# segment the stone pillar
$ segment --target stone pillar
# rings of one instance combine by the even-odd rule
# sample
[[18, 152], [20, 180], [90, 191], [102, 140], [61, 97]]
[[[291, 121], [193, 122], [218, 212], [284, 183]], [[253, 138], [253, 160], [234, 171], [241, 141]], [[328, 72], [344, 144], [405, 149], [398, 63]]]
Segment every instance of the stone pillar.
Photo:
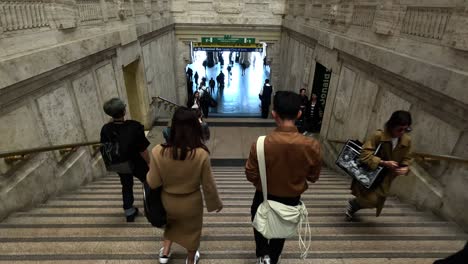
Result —
[[187, 92], [186, 75], [185, 70], [186, 66], [190, 61], [190, 41], [177, 40], [177, 44], [174, 55], [175, 63], [174, 67], [175, 67], [176, 91], [177, 103], [181, 105], [186, 105], [188, 97]]

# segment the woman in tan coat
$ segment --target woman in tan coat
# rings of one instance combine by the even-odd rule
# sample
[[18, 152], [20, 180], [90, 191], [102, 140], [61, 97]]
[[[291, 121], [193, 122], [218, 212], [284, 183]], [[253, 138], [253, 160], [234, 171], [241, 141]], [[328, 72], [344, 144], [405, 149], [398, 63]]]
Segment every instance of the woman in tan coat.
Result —
[[[375, 170], [379, 165], [384, 167], [384, 169], [376, 180], [371, 188], [367, 189], [361, 185], [354, 179], [351, 186], [352, 193], [355, 197], [349, 201], [345, 212], [347, 220], [352, 220], [355, 212], [361, 209], [370, 208], [376, 208], [376, 216], [380, 215], [387, 197], [392, 183], [395, 178], [407, 174], [412, 160], [410, 157], [411, 149], [411, 138], [407, 133], [411, 131], [411, 127], [412, 119], [410, 113], [406, 111], [395, 111], [385, 125], [385, 131], [378, 130], [364, 143], [361, 155], [361, 161], [367, 164], [371, 169]], [[381, 144], [380, 152], [374, 155], [374, 153], [379, 144]]]
[[206, 205], [208, 212], [215, 211], [219, 212], [222, 208], [222, 203], [219, 197], [211, 169], [209, 152], [202, 140], [202, 129], [195, 112], [181, 106], [174, 114], [169, 138], [166, 144], [158, 145], [152, 149], [150, 168], [147, 177], [147, 181], [150, 187], [154, 189], [162, 185], [163, 190], [161, 196], [162, 202], [167, 214], [167, 224], [164, 231], [164, 241], [159, 256], [160, 263], [168, 263], [172, 244], [174, 241], [187, 249], [188, 255], [186, 263], [190, 264], [197, 263], [200, 256], [198, 251], [203, 221], [203, 201], [200, 186], [202, 187]]

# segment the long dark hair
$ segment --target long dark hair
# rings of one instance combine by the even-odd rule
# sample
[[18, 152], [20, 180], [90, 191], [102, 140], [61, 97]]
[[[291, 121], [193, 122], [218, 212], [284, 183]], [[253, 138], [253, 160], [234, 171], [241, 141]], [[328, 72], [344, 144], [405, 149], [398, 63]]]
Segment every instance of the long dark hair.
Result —
[[170, 148], [172, 153], [172, 158], [175, 160], [184, 160], [187, 158], [193, 158], [197, 148], [201, 148], [209, 153], [208, 148], [204, 144], [202, 138], [202, 130], [201, 125], [195, 112], [188, 108], [184, 107], [179, 107], [173, 115], [170, 133], [167, 143], [162, 145], [162, 155], [168, 149]]
[[389, 132], [393, 130], [395, 128], [399, 126], [408, 126], [407, 132], [411, 132], [411, 128], [408, 127], [410, 127], [412, 123], [412, 119], [411, 114], [407, 111], [400, 110], [398, 111], [393, 112], [390, 118], [386, 123], [385, 125], [385, 129]]

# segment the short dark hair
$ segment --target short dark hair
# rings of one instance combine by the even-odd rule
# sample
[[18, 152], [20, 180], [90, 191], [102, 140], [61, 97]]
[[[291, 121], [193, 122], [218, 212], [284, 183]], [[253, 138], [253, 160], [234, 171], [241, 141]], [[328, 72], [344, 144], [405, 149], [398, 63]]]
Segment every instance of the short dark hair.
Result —
[[267, 79], [266, 78], [265, 83], [269, 83], [270, 81], [271, 80]]
[[305, 88], [301, 88], [300, 90], [300, 94], [302, 91], [306, 91], [306, 89]]
[[121, 118], [125, 115], [125, 111], [126, 105], [120, 98], [112, 98], [104, 103], [103, 108], [103, 109], [105, 113], [113, 118]]
[[402, 110], [397, 111], [393, 112], [389, 120], [385, 123], [385, 128], [389, 131], [399, 126], [411, 126], [412, 122], [412, 118], [410, 112]]
[[301, 102], [301, 98], [299, 94], [293, 92], [287, 91], [277, 91], [274, 96], [273, 106], [273, 110], [277, 113], [280, 118], [284, 120], [295, 120], [300, 110]]

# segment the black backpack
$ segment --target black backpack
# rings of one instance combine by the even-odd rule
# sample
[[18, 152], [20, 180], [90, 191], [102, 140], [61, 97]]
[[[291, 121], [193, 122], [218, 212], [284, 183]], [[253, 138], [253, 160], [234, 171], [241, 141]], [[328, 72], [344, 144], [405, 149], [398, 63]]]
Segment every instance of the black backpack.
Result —
[[121, 146], [119, 139], [119, 135], [115, 128], [111, 126], [105, 131], [105, 135], [108, 140], [102, 143], [100, 150], [102, 156], [105, 164], [108, 171], [111, 171], [119, 173], [131, 173], [133, 170], [133, 164], [129, 161], [125, 159], [123, 154], [125, 151]]
[[120, 144], [118, 138], [118, 134], [116, 131], [112, 130], [113, 131], [107, 131], [106, 135], [108, 140], [107, 142], [102, 143], [101, 149], [101, 153], [104, 161], [106, 165], [114, 164], [120, 162], [121, 162], [121, 151]]

